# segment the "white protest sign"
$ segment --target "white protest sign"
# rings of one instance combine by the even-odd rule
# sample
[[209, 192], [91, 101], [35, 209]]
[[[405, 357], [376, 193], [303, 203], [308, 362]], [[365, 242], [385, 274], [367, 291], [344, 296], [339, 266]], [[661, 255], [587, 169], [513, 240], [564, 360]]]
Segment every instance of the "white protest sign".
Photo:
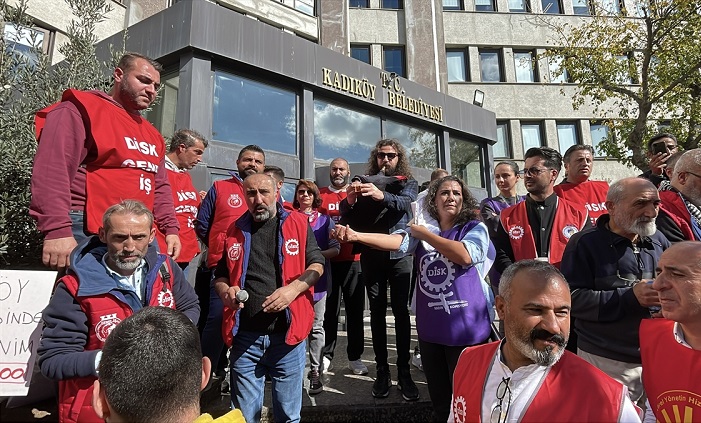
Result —
[[43, 271], [0, 270], [0, 396], [27, 396], [42, 327], [41, 315], [43, 310], [49, 302], [57, 272]]

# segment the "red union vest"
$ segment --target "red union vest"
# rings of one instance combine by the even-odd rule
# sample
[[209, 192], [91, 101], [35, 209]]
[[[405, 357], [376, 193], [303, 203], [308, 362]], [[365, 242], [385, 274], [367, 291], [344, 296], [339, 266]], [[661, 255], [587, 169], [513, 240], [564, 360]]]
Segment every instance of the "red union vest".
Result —
[[[76, 106], [85, 123], [87, 139], [94, 141], [95, 159], [86, 164], [86, 231], [96, 235], [102, 224], [102, 216], [107, 208], [125, 199], [134, 199], [142, 202], [153, 211], [155, 187], [155, 175], [164, 156], [165, 148], [163, 139], [159, 132], [143, 117], [131, 114], [93, 92], [69, 89], [64, 92], [61, 101], [69, 101]], [[37, 136], [43, 129], [47, 113], [58, 104], [54, 104], [38, 112], [35, 119]]]
[[[625, 398], [623, 385], [615, 381], [601, 371], [570, 352], [566, 350], [559, 361], [549, 369], [542, 384], [538, 389], [524, 413], [520, 422], [617, 422], [622, 411]], [[456, 367], [453, 380], [453, 398], [452, 407], [456, 423], [473, 422], [480, 422], [483, 397], [486, 379], [494, 362], [500, 341], [474, 347], [469, 347], [462, 352]]]
[[215, 267], [221, 258], [227, 231], [234, 222], [248, 210], [245, 200], [242, 181], [235, 177], [214, 182], [213, 187], [216, 191], [216, 198], [214, 208], [214, 214], [211, 226], [209, 230], [207, 267], [211, 268]]
[[[192, 184], [192, 180], [190, 176], [187, 172], [178, 172], [168, 169], [167, 173], [173, 196], [175, 214], [180, 226], [180, 230], [178, 234], [181, 242], [182, 248], [177, 260], [178, 263], [188, 263], [200, 252], [198, 240], [194, 228], [194, 224], [200, 203], [200, 198], [199, 194]], [[156, 233], [160, 251], [167, 251], [165, 240], [165, 235], [157, 229]]]
[[[318, 209], [320, 213], [330, 216], [336, 224], [339, 224], [340, 218], [340, 202], [347, 197], [347, 193], [344, 190], [336, 192], [332, 191], [329, 187], [324, 187], [319, 189], [322, 204]], [[331, 262], [342, 261], [358, 261], [360, 257], [360, 254], [353, 254], [353, 243], [341, 243], [340, 247], [340, 251], [338, 255], [330, 259]]]
[[659, 194], [661, 202], [660, 205], [660, 211], [667, 214], [680, 229], [686, 240], [697, 240], [691, 227], [691, 216], [686, 206], [680, 197], [679, 193], [672, 191], [660, 191]]
[[[282, 222], [279, 236], [281, 236], [280, 244], [282, 257], [277, 257], [281, 262], [282, 277], [283, 285], [287, 285], [301, 275], [306, 269], [305, 261], [306, 241], [309, 224], [307, 216], [301, 213], [289, 213]], [[245, 233], [236, 225], [231, 225], [227, 233], [224, 246], [228, 256], [227, 265], [229, 272], [229, 286], [238, 286], [245, 289], [244, 282], [250, 256], [250, 232]], [[312, 306], [313, 288], [300, 295], [291, 302], [287, 309], [289, 325], [285, 341], [289, 345], [295, 345], [307, 338], [311, 330], [314, 317], [314, 311]], [[225, 305], [223, 314], [222, 335], [226, 345], [230, 347], [233, 342], [233, 338], [238, 328], [237, 320], [238, 314]]]
[[568, 201], [573, 204], [585, 207], [594, 226], [599, 216], [608, 212], [605, 204], [609, 186], [607, 182], [603, 181], [586, 181], [579, 184], [565, 183], [553, 186], [554, 191], [559, 197]]
[[640, 343], [643, 368], [643, 381], [650, 405], [656, 417], [658, 422], [696, 422], [701, 421], [701, 351], [692, 349], [678, 343], [674, 335], [674, 321], [663, 319], [645, 319], [641, 322], [640, 333]]
[[[587, 217], [587, 213], [584, 207], [577, 206], [565, 200], [558, 198], [549, 247], [549, 262], [559, 268], [567, 241], [585, 225]], [[527, 215], [526, 200], [514, 206], [505, 209], [501, 212], [500, 219], [503, 226], [510, 239], [514, 255], [514, 261], [526, 259], [533, 259], [537, 257], [537, 252], [534, 239]]]
[[[107, 338], [117, 324], [134, 313], [130, 306], [122, 302], [114, 296], [108, 293], [89, 297], [78, 296], [79, 282], [73, 275], [66, 275], [56, 283], [63, 282], [69, 293], [76, 299], [87, 318], [88, 336], [84, 351], [102, 349]], [[96, 378], [92, 377], [74, 378], [59, 381], [59, 421], [66, 423], [105, 423], [95, 413], [92, 407], [92, 400], [93, 384]], [[173, 286], [172, 277], [165, 285], [159, 272], [152, 286], [148, 306], [162, 306], [175, 309], [176, 305], [173, 293]], [[167, 270], [172, 276], [172, 270], [169, 260], [165, 260]]]

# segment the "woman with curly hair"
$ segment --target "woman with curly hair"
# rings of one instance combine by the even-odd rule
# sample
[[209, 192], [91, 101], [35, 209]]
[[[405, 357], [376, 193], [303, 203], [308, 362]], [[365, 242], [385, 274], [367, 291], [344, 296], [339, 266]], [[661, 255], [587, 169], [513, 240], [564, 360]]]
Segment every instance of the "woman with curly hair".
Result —
[[439, 223], [437, 228], [433, 231], [412, 222], [406, 231], [400, 230], [388, 235], [356, 232], [347, 226], [337, 226], [334, 235], [340, 242], [358, 242], [377, 249], [392, 251], [397, 250], [414, 253], [414, 270], [417, 274], [416, 324], [423, 365], [436, 421], [447, 421], [450, 408], [452, 385], [452, 375], [461, 352], [465, 347], [484, 343], [490, 338], [493, 315], [493, 297], [485, 279], [495, 255], [485, 224], [479, 221], [476, 213], [477, 203], [462, 180], [452, 175], [438, 179], [429, 185], [424, 210], [417, 210], [417, 214], [426, 214]]

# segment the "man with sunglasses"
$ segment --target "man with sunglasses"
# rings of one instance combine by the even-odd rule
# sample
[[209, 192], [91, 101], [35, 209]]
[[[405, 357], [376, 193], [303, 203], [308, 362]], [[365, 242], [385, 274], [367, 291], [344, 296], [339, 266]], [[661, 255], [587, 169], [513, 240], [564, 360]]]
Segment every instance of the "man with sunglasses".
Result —
[[659, 229], [671, 243], [687, 240], [701, 240], [701, 149], [697, 148], [684, 152], [675, 164], [670, 185], [662, 184], [659, 189], [661, 202], [660, 209], [656, 222]]
[[512, 265], [502, 274], [496, 304], [497, 311], [504, 324], [505, 340], [465, 349], [460, 356], [453, 378], [453, 398], [449, 422], [490, 422], [494, 423], [528, 421], [557, 422], [640, 422], [639, 413], [626, 394], [627, 388], [565, 349], [569, 337], [571, 300], [569, 287], [564, 277], [553, 265], [537, 260], [524, 260]]
[[[419, 392], [410, 375], [410, 357], [411, 327], [408, 306], [413, 264], [411, 255], [397, 252], [386, 252], [368, 248], [362, 248], [361, 257], [362, 277], [366, 287], [370, 305], [372, 340], [377, 368], [377, 377], [373, 385], [372, 395], [377, 398], [386, 398], [389, 394], [391, 379], [388, 361], [387, 330], [386, 323], [387, 299], [387, 290], [390, 289], [391, 306], [395, 319], [397, 354], [398, 386], [405, 400], [414, 401], [419, 399]], [[340, 204], [341, 216], [354, 222], [363, 221], [374, 221], [372, 232], [379, 232], [389, 234], [400, 229], [406, 229], [411, 216], [411, 203], [417, 199], [418, 183], [411, 175], [408, 158], [403, 146], [395, 139], [381, 139], [374, 147], [368, 162], [368, 176], [382, 175], [402, 180], [401, 189], [396, 193], [389, 192], [391, 186], [396, 188], [396, 184], [388, 183], [384, 190], [372, 183], [353, 183], [346, 188], [347, 196]]]
[[595, 228], [575, 235], [571, 238], [564, 252], [561, 269], [570, 284], [572, 292], [572, 315], [575, 319], [574, 328], [578, 336], [577, 354], [615, 379], [627, 386], [632, 400], [638, 402], [644, 395], [641, 377], [641, 362], [638, 329], [642, 320], [651, 317], [651, 308], [660, 306], [659, 299], [648, 280], [655, 278], [655, 269], [663, 251], [671, 244], [656, 228], [655, 222], [658, 212], [660, 201], [657, 189], [650, 181], [643, 178], [631, 177], [614, 182], [610, 187], [606, 203], [608, 213], [600, 217]]
[[528, 150], [525, 155], [524, 183], [528, 193], [526, 200], [501, 212], [500, 219], [501, 223], [493, 240], [497, 252], [494, 268], [501, 273], [514, 262], [525, 259], [537, 259], [549, 262], [559, 268], [565, 246], [572, 235], [591, 226], [587, 212], [583, 205], [577, 205], [558, 197], [554, 192], [554, 183], [558, 176], [562, 165], [561, 155], [555, 150], [547, 147], [536, 147]]

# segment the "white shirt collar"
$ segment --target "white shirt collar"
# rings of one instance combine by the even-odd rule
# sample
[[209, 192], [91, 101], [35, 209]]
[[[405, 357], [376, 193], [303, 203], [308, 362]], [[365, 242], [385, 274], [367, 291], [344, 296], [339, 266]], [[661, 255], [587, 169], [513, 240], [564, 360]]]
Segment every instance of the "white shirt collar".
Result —
[[334, 192], [332, 193], [337, 193], [344, 192], [346, 189], [347, 185], [340, 189], [336, 189], [333, 185], [329, 185], [328, 187], [329, 191]]
[[675, 340], [680, 344], [686, 347], [691, 348], [692, 348], [691, 345], [686, 342], [682, 329], [681, 325], [677, 322], [675, 322], [674, 327], [674, 332]]
[[180, 173], [183, 173], [187, 171], [185, 169], [181, 169], [167, 156], [169, 155], [165, 155], [165, 165], [168, 170]]

